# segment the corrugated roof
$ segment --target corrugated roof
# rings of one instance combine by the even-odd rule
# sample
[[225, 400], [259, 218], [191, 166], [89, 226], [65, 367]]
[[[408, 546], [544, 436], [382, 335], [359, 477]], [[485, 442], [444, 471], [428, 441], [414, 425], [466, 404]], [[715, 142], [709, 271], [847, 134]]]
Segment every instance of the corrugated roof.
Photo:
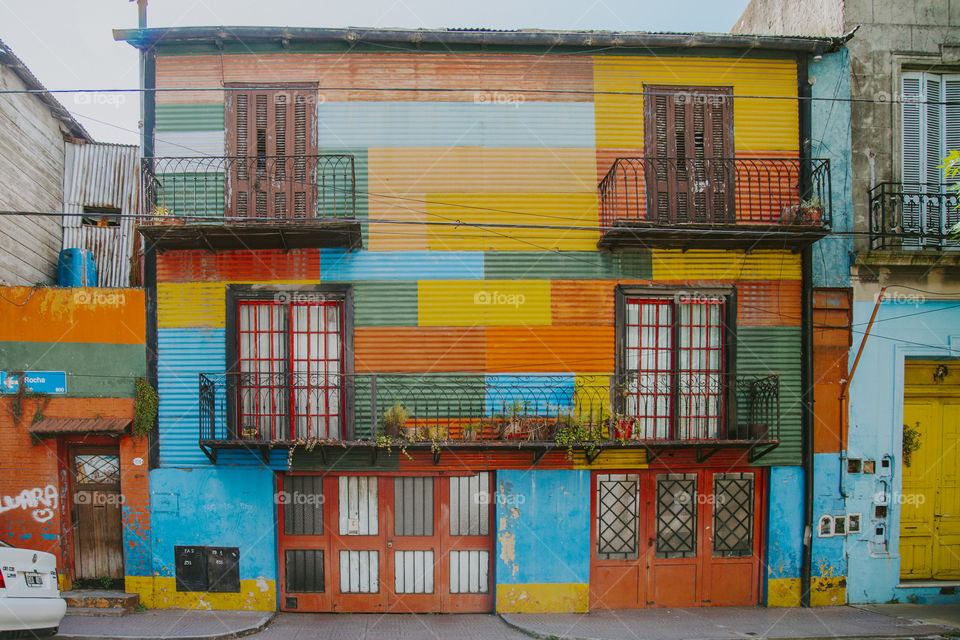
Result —
[[696, 48], [763, 49], [817, 54], [836, 49], [846, 41], [844, 37], [760, 36], [724, 33], [690, 33], [627, 31], [584, 31], [528, 29], [504, 30], [455, 28], [449, 29], [340, 28], [244, 26], [209, 26], [113, 30], [115, 39], [128, 42], [141, 49], [149, 48], [161, 42], [165, 44], [245, 42], [277, 42], [286, 45], [292, 42], [384, 43], [421, 45], [426, 44], [500, 46], [566, 47], [645, 48]]
[[43, 92], [35, 94], [39, 100], [45, 104], [51, 112], [66, 128], [71, 136], [92, 142], [93, 138], [85, 129], [53, 95], [47, 91], [44, 86], [29, 69], [12, 51], [4, 42], [0, 39], [0, 64], [8, 67], [22, 80], [28, 89]]
[[128, 418], [43, 418], [28, 429], [31, 434], [40, 437], [49, 437], [58, 435], [77, 434], [122, 434], [133, 421]]

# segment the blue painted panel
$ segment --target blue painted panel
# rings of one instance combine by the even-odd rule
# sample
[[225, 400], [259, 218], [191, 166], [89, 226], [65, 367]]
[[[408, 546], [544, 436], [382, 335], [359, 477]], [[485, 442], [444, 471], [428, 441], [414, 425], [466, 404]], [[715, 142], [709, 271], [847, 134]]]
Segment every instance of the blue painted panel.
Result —
[[399, 251], [374, 252], [368, 251], [350, 251], [338, 249], [325, 249], [320, 251], [321, 279], [326, 281], [380, 280], [467, 279], [483, 279], [483, 252], [443, 251], [438, 252], [422, 251], [403, 252]]
[[421, 102], [397, 101], [365, 102], [352, 101], [348, 102], [326, 102], [318, 105], [319, 147], [509, 147], [543, 148], [595, 147], [594, 104], [587, 102], [531, 102], [507, 104], [458, 102]]
[[[823, 515], [844, 516], [849, 512], [846, 503], [839, 494], [841, 463], [845, 462], [838, 453], [823, 453], [814, 455], [814, 502], [813, 507], [814, 523]], [[815, 577], [843, 576], [847, 575], [847, 565], [845, 551], [846, 536], [822, 537], [814, 535], [812, 542], [811, 574]]]
[[[851, 124], [851, 105], [841, 101], [850, 97], [850, 66], [849, 53], [845, 48], [837, 52], [823, 55], [820, 60], [810, 59], [809, 74], [817, 79], [811, 90], [811, 137], [813, 157], [829, 159], [832, 190], [832, 229], [840, 233], [853, 230], [853, 198]], [[813, 245], [813, 284], [817, 287], [850, 287], [850, 253], [853, 249], [853, 236], [831, 235]]]
[[214, 467], [186, 469], [156, 469], [150, 472], [150, 480], [153, 545], [153, 570], [160, 576], [174, 576], [174, 546], [204, 545], [209, 546], [234, 546], [240, 549], [240, 579], [277, 579], [275, 547], [276, 533], [274, 498], [274, 474], [266, 468], [232, 468]]
[[497, 470], [496, 520], [499, 524], [495, 572], [497, 584], [528, 584], [587, 583], [589, 579], [590, 534], [590, 472], [575, 470]]
[[570, 413], [574, 407], [575, 376], [571, 375], [557, 374], [548, 374], [540, 375], [527, 374], [523, 375], [489, 375], [486, 379], [486, 416], [510, 414], [515, 408], [518, 413], [553, 416], [563, 413]]
[[769, 515], [767, 527], [767, 579], [800, 578], [801, 572], [803, 547], [804, 515], [803, 511], [804, 497], [804, 470], [800, 467], [770, 467]]

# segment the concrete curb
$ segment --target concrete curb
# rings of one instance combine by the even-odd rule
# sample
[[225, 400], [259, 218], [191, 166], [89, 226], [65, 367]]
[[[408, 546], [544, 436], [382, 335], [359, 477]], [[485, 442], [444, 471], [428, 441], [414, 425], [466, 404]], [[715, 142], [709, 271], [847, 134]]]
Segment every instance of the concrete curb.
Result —
[[[814, 636], [791, 637], [787, 636], [767, 636], [766, 640], [902, 640], [908, 638], [912, 640], [942, 640], [946, 638], [953, 638], [957, 635], [945, 634], [932, 634], [920, 635], [905, 633], [899, 635], [883, 634], [873, 634], [865, 633], [856, 635]], [[608, 640], [610, 639], [587, 636], [575, 636], [566, 634], [559, 636], [549, 633], [545, 633], [534, 628], [523, 625], [509, 617], [509, 615], [500, 613], [498, 617], [508, 626], [526, 635], [539, 640]], [[695, 640], [743, 640], [743, 634], [709, 638], [698, 638]], [[763, 640], [758, 636], [756, 640]]]
[[[104, 634], [90, 635], [79, 635], [58, 633], [55, 638], [63, 638], [67, 640], [229, 640], [244, 637], [263, 631], [275, 619], [276, 611], [264, 615], [257, 624], [244, 628], [215, 634], [197, 635], [168, 635], [158, 636], [136, 635], [108, 635]], [[129, 621], [131, 615], [137, 614], [132, 614], [123, 617]]]

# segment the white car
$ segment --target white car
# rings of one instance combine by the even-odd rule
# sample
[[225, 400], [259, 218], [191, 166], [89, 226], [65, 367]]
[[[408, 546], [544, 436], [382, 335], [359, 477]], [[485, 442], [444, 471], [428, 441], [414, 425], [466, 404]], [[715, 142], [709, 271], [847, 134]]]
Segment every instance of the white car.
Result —
[[32, 637], [44, 635], [54, 635], [66, 611], [66, 601], [60, 597], [57, 580], [56, 559], [53, 554], [14, 547], [0, 540], [0, 637]]

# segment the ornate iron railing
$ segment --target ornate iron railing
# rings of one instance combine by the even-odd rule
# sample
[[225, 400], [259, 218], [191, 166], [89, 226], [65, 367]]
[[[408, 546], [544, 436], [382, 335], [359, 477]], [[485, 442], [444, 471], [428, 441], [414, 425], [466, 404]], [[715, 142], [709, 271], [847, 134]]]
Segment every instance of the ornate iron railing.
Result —
[[224, 442], [279, 443], [306, 440], [370, 441], [382, 436], [410, 441], [575, 443], [589, 441], [696, 442], [719, 441], [775, 442], [779, 440], [779, 376], [772, 374], [729, 376], [725, 374], [692, 374], [677, 387], [666, 428], [630, 397], [652, 393], [640, 384], [641, 375], [606, 376], [477, 374], [368, 374], [344, 375], [203, 373], [199, 375], [199, 441], [206, 443]]
[[306, 156], [180, 157], [156, 157], [142, 159], [143, 190], [146, 215], [209, 218], [235, 217], [276, 221], [286, 219], [353, 219], [356, 206], [354, 156], [346, 154], [325, 154]]
[[872, 249], [898, 249], [911, 250], [927, 248], [940, 249], [959, 249], [960, 245], [950, 230], [960, 222], [960, 212], [957, 208], [958, 195], [948, 191], [948, 185], [936, 183], [905, 183], [883, 182], [870, 190], [870, 240]]
[[831, 220], [831, 185], [828, 159], [749, 158], [687, 159], [647, 157], [621, 157], [616, 159], [598, 187], [601, 225], [606, 228], [633, 221], [662, 225], [685, 224], [730, 224], [799, 225], [829, 227]]

